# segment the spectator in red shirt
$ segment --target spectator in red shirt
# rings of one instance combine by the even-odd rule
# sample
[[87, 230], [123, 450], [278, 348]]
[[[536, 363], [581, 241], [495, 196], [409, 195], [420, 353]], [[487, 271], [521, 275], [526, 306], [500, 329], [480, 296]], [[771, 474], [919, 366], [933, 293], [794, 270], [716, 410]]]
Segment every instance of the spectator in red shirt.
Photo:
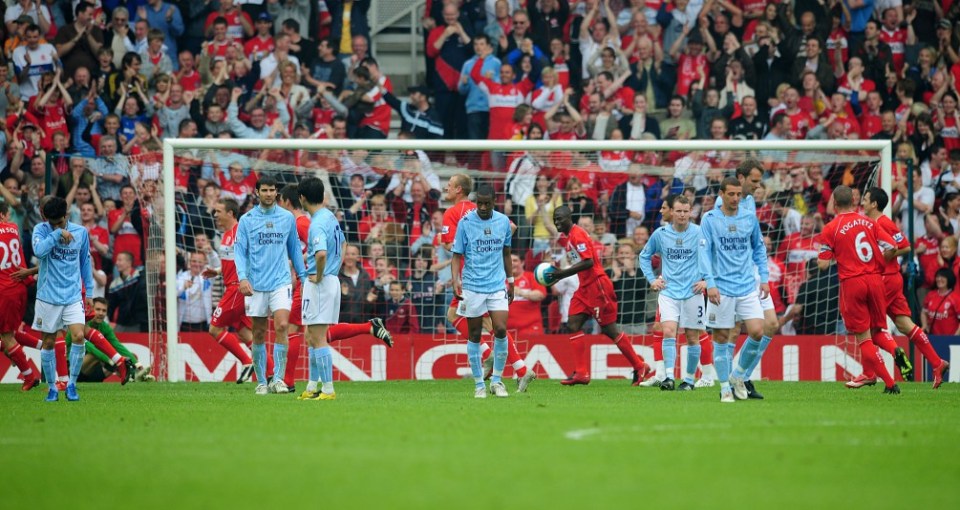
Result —
[[515, 296], [510, 311], [507, 328], [512, 330], [516, 330], [521, 334], [542, 332], [543, 326], [541, 303], [547, 296], [545, 287], [537, 282], [532, 272], [524, 270], [523, 261], [520, 256], [515, 253], [511, 255], [512, 269], [512, 275], [515, 279], [514, 292]]
[[949, 270], [945, 268], [937, 271], [935, 275], [936, 290], [928, 293], [923, 304], [923, 312], [921, 316], [922, 329], [930, 335], [960, 335], [960, 295], [954, 292], [956, 284], [956, 276]]
[[392, 224], [394, 220], [392, 215], [388, 210], [384, 195], [373, 195], [368, 202], [368, 209], [366, 213], [359, 222], [358, 231], [361, 242], [367, 242], [368, 238], [372, 240], [382, 240], [386, 232], [387, 225]]
[[389, 284], [389, 297], [379, 306], [382, 316], [386, 317], [385, 324], [388, 330], [395, 334], [415, 334], [420, 332], [418, 316], [414, 305], [410, 298], [405, 296], [404, 290], [402, 284], [398, 281], [394, 281]]
[[106, 229], [99, 225], [97, 211], [93, 203], [85, 203], [80, 206], [80, 217], [82, 225], [87, 229], [89, 235], [91, 250], [91, 255], [94, 269], [99, 270], [103, 268], [103, 258], [109, 255], [110, 249], [110, 237], [109, 233]]
[[116, 263], [117, 256], [124, 252], [129, 252], [133, 258], [133, 267], [139, 267], [143, 265], [143, 228], [142, 217], [143, 211], [137, 198], [135, 189], [129, 185], [124, 185], [120, 191], [121, 203], [118, 208], [108, 212], [108, 224], [111, 232], [114, 236], [114, 263]]
[[247, 176], [242, 165], [236, 162], [229, 164], [228, 171], [228, 176], [224, 174], [219, 164], [215, 161], [213, 165], [215, 177], [219, 183], [222, 192], [222, 197], [235, 199], [238, 203], [243, 204], [255, 188], [257, 180], [259, 179], [257, 172], [251, 171]]
[[213, 26], [218, 18], [222, 17], [226, 21], [227, 27], [227, 34], [230, 39], [242, 43], [245, 38], [253, 36], [255, 32], [254, 26], [251, 17], [234, 4], [234, 0], [219, 0], [220, 10], [210, 13], [207, 17], [204, 29], [207, 37], [213, 36]]

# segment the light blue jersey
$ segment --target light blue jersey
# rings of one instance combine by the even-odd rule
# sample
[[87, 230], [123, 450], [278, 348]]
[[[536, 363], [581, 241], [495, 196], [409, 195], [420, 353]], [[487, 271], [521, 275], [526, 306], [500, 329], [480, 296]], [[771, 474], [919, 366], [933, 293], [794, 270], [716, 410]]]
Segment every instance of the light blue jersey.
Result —
[[[68, 222], [63, 229], [54, 229], [47, 221], [34, 226], [32, 241], [34, 254], [39, 260], [39, 273], [37, 283], [37, 299], [51, 305], [69, 305], [83, 301], [81, 282], [88, 293], [95, 288], [90, 257], [90, 244], [87, 228]], [[74, 237], [69, 244], [62, 244], [61, 239], [61, 232], [65, 229]]]
[[306, 271], [296, 228], [295, 218], [292, 213], [275, 205], [268, 209], [258, 206], [242, 216], [239, 222], [234, 247], [235, 262], [239, 280], [248, 280], [255, 291], [262, 292], [271, 292], [292, 283], [287, 259], [292, 260], [295, 271], [302, 281], [306, 278]]
[[512, 235], [509, 218], [495, 210], [490, 220], [482, 220], [475, 209], [462, 218], [458, 224], [452, 251], [463, 256], [462, 285], [464, 289], [479, 293], [490, 294], [504, 289], [507, 276], [504, 269], [503, 254], [504, 247], [510, 247]]
[[710, 279], [710, 264], [707, 253], [706, 246], [700, 227], [691, 223], [683, 232], [678, 232], [671, 224], [658, 228], [649, 239], [640, 255], [640, 267], [645, 277], [650, 283], [656, 279], [651, 260], [655, 253], [661, 254], [662, 277], [668, 283], [661, 293], [675, 300], [686, 300], [694, 295], [693, 287], [696, 282]]
[[759, 271], [760, 283], [767, 283], [769, 276], [766, 251], [762, 238], [758, 221], [754, 213], [740, 208], [735, 216], [727, 216], [722, 210], [714, 209], [706, 213], [701, 220], [702, 233], [705, 240], [708, 258], [712, 264], [711, 274], [714, 278], [708, 281], [708, 288], [718, 287], [721, 295], [731, 297], [741, 297], [749, 294], [757, 289], [757, 281], [754, 276], [755, 271]]
[[326, 260], [322, 275], [338, 275], [342, 261], [342, 252], [345, 239], [339, 223], [333, 213], [328, 209], [324, 207], [315, 212], [311, 217], [308, 238], [306, 269], [308, 274], [317, 274], [315, 254], [321, 251], [326, 251]]

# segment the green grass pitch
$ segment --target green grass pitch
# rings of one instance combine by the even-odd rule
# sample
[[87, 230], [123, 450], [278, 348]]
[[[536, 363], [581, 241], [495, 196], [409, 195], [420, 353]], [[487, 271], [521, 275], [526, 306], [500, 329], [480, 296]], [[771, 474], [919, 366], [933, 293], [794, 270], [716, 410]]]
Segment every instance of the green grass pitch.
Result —
[[252, 384], [81, 384], [81, 402], [42, 403], [45, 387], [23, 394], [15, 384], [0, 387], [3, 430], [0, 440], [0, 472], [5, 474], [0, 503], [3, 508], [300, 508], [587, 509], [772, 508], [957, 508], [960, 494], [960, 385], [947, 384], [935, 392], [926, 383], [904, 384], [902, 396], [883, 395], [879, 387], [848, 391], [839, 383], [759, 383], [766, 400], [721, 404], [714, 388], [687, 393], [631, 388], [624, 380], [596, 381], [587, 387], [562, 388], [556, 381], [535, 381], [528, 394], [513, 394], [506, 399], [475, 400], [469, 380], [337, 384], [338, 401], [301, 403], [292, 395], [254, 396]]

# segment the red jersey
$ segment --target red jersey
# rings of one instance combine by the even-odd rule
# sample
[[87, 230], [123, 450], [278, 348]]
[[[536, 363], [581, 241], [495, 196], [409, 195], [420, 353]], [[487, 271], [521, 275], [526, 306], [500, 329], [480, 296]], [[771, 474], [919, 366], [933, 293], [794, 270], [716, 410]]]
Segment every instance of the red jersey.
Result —
[[200, 73], [195, 70], [192, 70], [188, 72], [182, 72], [176, 75], [178, 83], [183, 87], [183, 91], [185, 92], [198, 90], [201, 86], [201, 78]]
[[677, 94], [684, 97], [688, 95], [691, 86], [694, 82], [699, 81], [699, 73], [701, 68], [709, 81], [709, 70], [707, 57], [702, 54], [695, 56], [691, 56], [683, 53], [679, 58], [678, 63], [677, 80]]
[[825, 226], [819, 237], [821, 244], [819, 259], [824, 260], [835, 259], [838, 267], [838, 273], [840, 281], [871, 274], [882, 274], [884, 261], [881, 253], [896, 246], [892, 237], [867, 217], [855, 212], [845, 212], [838, 215]]
[[[526, 331], [542, 329], [542, 323], [541, 302], [529, 300], [516, 294], [513, 302], [510, 306], [510, 314], [507, 325], [508, 329], [513, 329], [526, 332]], [[531, 291], [538, 291], [547, 297], [547, 292], [545, 287], [537, 282], [532, 272], [526, 271], [520, 277], [515, 278], [515, 289], [523, 289]]]
[[23, 268], [24, 258], [23, 250], [18, 228], [15, 224], [7, 222], [8, 223], [0, 223], [0, 291], [6, 292], [25, 285], [23, 281], [18, 281], [13, 278], [13, 273]]
[[594, 260], [593, 266], [578, 273], [580, 289], [586, 288], [594, 284], [599, 280], [606, 277], [600, 258], [596, 252], [596, 248], [593, 240], [584, 229], [576, 225], [572, 225], [569, 233], [560, 235], [559, 243], [566, 251], [568, 263], [573, 266], [583, 260], [590, 259]]
[[785, 265], [785, 273], [783, 279], [787, 292], [788, 302], [793, 303], [800, 286], [806, 279], [807, 274], [806, 267], [808, 261], [818, 256], [820, 246], [815, 237], [804, 237], [798, 232], [794, 232], [786, 237], [781, 243], [776, 258]]
[[[125, 251], [131, 253], [134, 259], [134, 265], [138, 266], [142, 265], [141, 250], [142, 244], [142, 240], [133, 223], [134, 218], [127, 218], [121, 225], [120, 229], [114, 234], [113, 256], [115, 262], [118, 255]], [[113, 226], [125, 213], [123, 208], [111, 210], [108, 214], [108, 225]]]
[[916, 239], [914, 249], [924, 246], [925, 250], [922, 254], [918, 254], [917, 258], [920, 268], [924, 275], [924, 280], [923, 285], [929, 288], [934, 288], [934, 283], [935, 273], [938, 268], [939, 242], [935, 237], [924, 236]]
[[957, 122], [957, 118], [953, 116], [946, 116], [943, 120], [943, 127], [940, 131], [939, 134], [943, 140], [944, 146], [948, 151], [960, 148], [960, 127]]
[[213, 60], [224, 60], [226, 56], [227, 47], [231, 46], [232, 42], [228, 37], [222, 43], [215, 40], [210, 41], [206, 51], [211, 55]]
[[239, 285], [239, 281], [234, 258], [234, 245], [238, 226], [238, 222], [229, 230], [223, 234], [218, 251], [221, 262], [221, 273], [223, 280], [225, 286]]
[[443, 221], [441, 233], [441, 243], [448, 244], [452, 244], [454, 241], [459, 221], [470, 212], [476, 209], [476, 205], [471, 200], [464, 200], [457, 203], [445, 211], [443, 217]]
[[251, 61], [260, 61], [274, 51], [274, 38], [268, 36], [265, 40], [259, 36], [255, 36], [244, 44], [244, 52]]
[[885, 27], [881, 27], [879, 39], [890, 46], [894, 69], [899, 75], [905, 63], [905, 48], [907, 43], [908, 33], [907, 28], [896, 28], [889, 32]]
[[827, 56], [831, 69], [835, 67], [836, 54], [838, 47], [841, 54], [841, 62], [846, 63], [848, 59], [848, 41], [846, 32], [840, 25], [838, 28], [831, 32], [826, 41], [826, 48]]
[[532, 83], [527, 78], [518, 83], [500, 84], [481, 74], [484, 59], [480, 57], [472, 67], [470, 78], [476, 82], [479, 88], [487, 94], [489, 106], [489, 132], [488, 139], [495, 140], [510, 139], [514, 113], [519, 104], [524, 104], [533, 87]]
[[242, 204], [250, 193], [252, 193], [255, 188], [258, 177], [257, 172], [251, 172], [239, 183], [234, 182], [224, 172], [220, 172], [220, 185], [223, 197], [228, 198], [233, 198]]
[[864, 111], [860, 118], [861, 134], [861, 139], [869, 139], [878, 133], [882, 131], [882, 119], [880, 115]]
[[222, 16], [227, 20], [227, 37], [237, 42], [242, 43], [246, 36], [241, 21], [241, 17], [245, 19], [250, 27], [255, 26], [250, 16], [237, 7], [231, 13], [221, 13], [217, 11], [210, 13], [205, 22], [204, 29], [205, 33], [213, 23], [216, 18]]
[[570, 72], [569, 67], [564, 57], [560, 56], [553, 59], [553, 68], [557, 76], [558, 84], [561, 85], [564, 90], [569, 86], [570, 80]]
[[942, 295], [938, 292], [929, 292], [926, 297], [923, 304], [923, 313], [927, 316], [928, 332], [932, 335], [954, 335], [960, 327], [960, 296], [955, 292], [949, 292], [945, 295]]
[[[908, 240], [899, 229], [894, 221], [885, 215], [881, 215], [875, 222], [878, 227], [887, 233], [894, 242], [894, 246], [897, 250], [910, 248], [910, 244]], [[895, 257], [893, 260], [884, 262], [883, 275], [894, 275], [900, 273], [900, 266], [898, 261]]]
[[307, 248], [309, 236], [309, 229], [311, 221], [309, 215], [305, 214], [296, 218], [296, 226], [298, 237], [300, 241], [301, 251], [303, 254], [307, 254]]
[[97, 270], [102, 269], [102, 258], [99, 252], [93, 248], [93, 239], [95, 239], [102, 244], [109, 245], [109, 238], [110, 236], [108, 230], [95, 224], [93, 227], [87, 227], [88, 235], [90, 239], [92, 266]]
[[36, 104], [39, 98], [39, 94], [32, 97], [29, 102], [29, 111], [35, 115], [39, 122], [39, 127], [43, 130], [44, 135], [41, 139], [41, 148], [50, 152], [53, 148], [53, 133], [60, 132], [66, 136], [68, 144], [70, 140], [70, 131], [67, 126], [66, 115], [63, 99], [59, 99], [54, 103], [49, 102], [41, 108], [38, 108]]
[[807, 132], [813, 127], [818, 124], [812, 115], [808, 110], [798, 109], [797, 113], [791, 114], [785, 112], [790, 120], [791, 124], [791, 134], [793, 139], [797, 140], [801, 140], [805, 139]]
[[379, 131], [385, 135], [389, 135], [390, 121], [392, 109], [383, 98], [384, 93], [390, 91], [390, 89], [381, 85], [376, 85], [363, 96], [373, 104], [373, 108], [371, 112], [364, 115], [359, 122], [359, 127], [369, 126]]
[[[850, 82], [847, 74], [845, 74], [838, 79], [837, 92], [841, 93], [846, 96], [848, 103], [848, 107], [852, 112], [852, 107], [849, 106], [849, 102], [855, 90], [856, 84]], [[871, 79], [863, 78], [859, 84], [859, 90], [863, 93], [865, 98], [867, 93], [876, 90], [876, 85]]]

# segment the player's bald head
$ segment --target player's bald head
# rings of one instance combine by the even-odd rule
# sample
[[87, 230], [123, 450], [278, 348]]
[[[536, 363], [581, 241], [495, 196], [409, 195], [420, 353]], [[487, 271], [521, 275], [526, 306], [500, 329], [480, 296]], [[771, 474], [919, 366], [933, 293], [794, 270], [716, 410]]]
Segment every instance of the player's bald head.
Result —
[[457, 174], [451, 177], [451, 179], [454, 183], [454, 185], [461, 188], [463, 196], [469, 196], [473, 189], [473, 180], [469, 175], [461, 173], [462, 174]]
[[853, 207], [853, 190], [849, 186], [841, 185], [836, 188], [833, 192], [835, 206], [839, 208], [849, 209]]

